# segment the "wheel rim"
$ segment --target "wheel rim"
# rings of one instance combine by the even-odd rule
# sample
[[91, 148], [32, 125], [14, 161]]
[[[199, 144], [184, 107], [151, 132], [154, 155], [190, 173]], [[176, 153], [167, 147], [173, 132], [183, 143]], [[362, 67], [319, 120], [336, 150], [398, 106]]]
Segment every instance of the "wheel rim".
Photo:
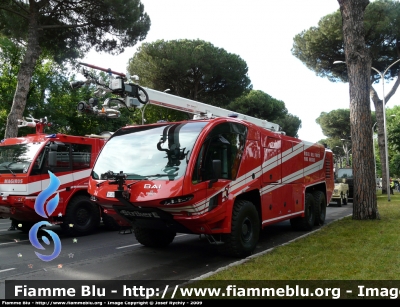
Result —
[[252, 237], [253, 226], [251, 221], [249, 221], [251, 220], [247, 218], [243, 221], [241, 229], [241, 236], [243, 240], [243, 241], [248, 242]]
[[77, 210], [76, 215], [76, 221], [78, 225], [83, 226], [87, 224], [90, 220], [90, 211], [86, 208], [81, 207]]

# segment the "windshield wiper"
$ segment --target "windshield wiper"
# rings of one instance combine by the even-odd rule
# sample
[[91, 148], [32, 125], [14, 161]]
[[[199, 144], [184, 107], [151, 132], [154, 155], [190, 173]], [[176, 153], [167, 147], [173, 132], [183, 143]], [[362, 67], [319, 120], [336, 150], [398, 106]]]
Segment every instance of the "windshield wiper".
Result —
[[1, 166], [9, 170], [13, 176], [16, 176], [14, 172], [13, 172], [9, 166], [10, 164], [14, 163], [13, 162], [8, 165], [6, 165], [2, 164]]
[[139, 174], [133, 173], [126, 173], [125, 176], [126, 174], [126, 179], [133, 180], [145, 180], [146, 178], [147, 177]]
[[155, 174], [153, 175], [149, 175], [143, 176], [146, 178], [144, 179], [149, 179], [149, 177], [157, 177], [155, 178], [164, 177], [174, 177], [178, 175], [176, 174]]

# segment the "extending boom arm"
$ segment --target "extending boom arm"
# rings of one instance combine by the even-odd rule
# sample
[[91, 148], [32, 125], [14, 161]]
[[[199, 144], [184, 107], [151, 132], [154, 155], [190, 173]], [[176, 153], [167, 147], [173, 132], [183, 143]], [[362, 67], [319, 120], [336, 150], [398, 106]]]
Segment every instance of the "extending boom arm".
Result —
[[173, 95], [167, 93], [145, 88], [149, 96], [149, 103], [151, 104], [160, 106], [189, 113], [194, 114], [194, 119], [208, 118], [217, 117], [233, 117], [248, 121], [256, 125], [272, 131], [277, 132], [283, 133], [285, 132], [279, 131], [280, 127], [278, 124], [272, 123], [265, 120], [260, 119], [225, 109], [213, 106], [207, 104]]
[[113, 71], [109, 68], [107, 69], [99, 67], [94, 65], [81, 62], [79, 62], [79, 64], [95, 69], [106, 72], [110, 74], [114, 74], [122, 77], [126, 77], [126, 75], [125, 74]]

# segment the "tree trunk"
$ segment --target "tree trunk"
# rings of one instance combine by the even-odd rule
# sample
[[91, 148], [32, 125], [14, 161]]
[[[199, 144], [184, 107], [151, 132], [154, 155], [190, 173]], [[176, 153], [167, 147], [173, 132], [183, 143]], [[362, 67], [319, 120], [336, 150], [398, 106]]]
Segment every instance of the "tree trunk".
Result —
[[342, 17], [344, 41], [344, 48], [349, 80], [350, 106], [350, 116], [352, 147], [353, 161], [354, 188], [353, 209], [353, 219], [362, 220], [380, 218], [377, 206], [375, 174], [374, 167], [374, 157], [373, 153], [371, 112], [370, 105], [370, 90], [371, 60], [365, 44], [363, 20], [364, 18], [364, 11], [369, 2], [368, 0], [338, 0]]
[[39, 44], [38, 25], [38, 11], [36, 6], [31, 3], [30, 6], [30, 18], [28, 32], [28, 40], [26, 53], [20, 67], [17, 78], [17, 85], [13, 100], [12, 106], [7, 118], [7, 122], [5, 132], [5, 138], [18, 137], [18, 119], [22, 119], [26, 104], [27, 97], [34, 69], [41, 52]]

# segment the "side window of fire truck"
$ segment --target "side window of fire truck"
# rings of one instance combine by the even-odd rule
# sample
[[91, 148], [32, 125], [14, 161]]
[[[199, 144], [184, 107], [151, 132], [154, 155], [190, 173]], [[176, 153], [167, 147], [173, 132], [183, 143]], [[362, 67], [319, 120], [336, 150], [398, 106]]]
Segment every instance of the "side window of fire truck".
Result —
[[221, 178], [226, 179], [234, 180], [236, 177], [244, 147], [245, 139], [247, 130], [245, 127], [238, 124], [230, 123], [225, 123], [216, 127], [209, 135], [209, 138], [204, 143], [197, 158], [194, 171], [192, 177], [192, 182], [195, 183], [212, 179], [213, 177], [212, 160], [221, 160], [221, 167], [222, 171]]
[[192, 183], [196, 184], [202, 181], [201, 170], [202, 161], [203, 161], [204, 150], [206, 146], [204, 143], [203, 146], [202, 146], [197, 159], [195, 165], [192, 177]]
[[59, 144], [57, 145], [56, 166], [52, 169], [53, 173], [66, 171], [67, 169], [71, 169], [70, 154], [70, 149], [71, 145], [70, 144], [66, 144], [62, 143], [64, 144]]
[[92, 147], [91, 145], [83, 144], [71, 144], [72, 148], [72, 165], [73, 169], [83, 169], [90, 168], [91, 154]]

